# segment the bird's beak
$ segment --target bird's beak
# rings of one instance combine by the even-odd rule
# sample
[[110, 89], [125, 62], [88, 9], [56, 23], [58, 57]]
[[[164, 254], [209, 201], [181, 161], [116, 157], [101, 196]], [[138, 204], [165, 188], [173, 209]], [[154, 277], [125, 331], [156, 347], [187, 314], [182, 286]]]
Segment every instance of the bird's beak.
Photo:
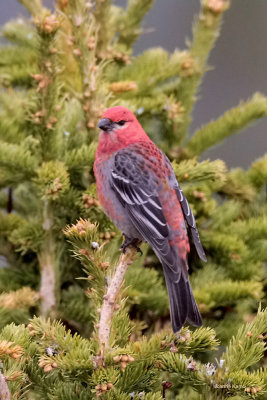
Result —
[[99, 128], [104, 131], [108, 131], [112, 130], [113, 126], [113, 122], [109, 119], [108, 118], [104, 118], [100, 120], [98, 124], [98, 128]]

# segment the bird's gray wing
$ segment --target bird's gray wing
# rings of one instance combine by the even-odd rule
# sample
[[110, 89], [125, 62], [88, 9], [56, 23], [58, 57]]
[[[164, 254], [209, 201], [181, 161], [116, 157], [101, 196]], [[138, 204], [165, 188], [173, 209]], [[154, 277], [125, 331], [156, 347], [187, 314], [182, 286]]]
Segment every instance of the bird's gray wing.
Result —
[[177, 264], [173, 252], [170, 251], [169, 238], [169, 228], [163, 212], [161, 203], [158, 194], [158, 186], [152, 174], [146, 170], [142, 157], [137, 157], [126, 150], [121, 150], [115, 156], [114, 167], [111, 174], [110, 184], [120, 202], [127, 210], [133, 224], [141, 234], [145, 241], [149, 243], [157, 255], [171, 270], [175, 275], [174, 279], [179, 279], [181, 270], [177, 268]]

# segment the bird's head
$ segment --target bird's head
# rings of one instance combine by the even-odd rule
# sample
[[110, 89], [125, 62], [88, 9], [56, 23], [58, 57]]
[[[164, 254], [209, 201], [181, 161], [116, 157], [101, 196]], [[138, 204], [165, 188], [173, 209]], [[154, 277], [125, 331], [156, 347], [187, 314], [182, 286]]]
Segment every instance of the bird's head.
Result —
[[100, 131], [98, 151], [98, 155], [105, 154], [110, 154], [120, 149], [141, 141], [150, 141], [150, 140], [135, 116], [131, 111], [126, 108], [121, 106], [116, 106], [118, 107], [113, 107], [106, 110], [98, 124]]

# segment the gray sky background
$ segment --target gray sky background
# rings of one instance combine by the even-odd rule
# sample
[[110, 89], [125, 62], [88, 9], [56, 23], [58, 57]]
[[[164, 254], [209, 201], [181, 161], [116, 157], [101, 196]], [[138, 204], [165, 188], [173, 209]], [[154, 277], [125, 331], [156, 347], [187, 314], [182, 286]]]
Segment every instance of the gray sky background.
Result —
[[[232, 0], [232, 7], [226, 12], [221, 34], [211, 54], [209, 63], [213, 68], [206, 76], [202, 85], [200, 96], [193, 114], [193, 123], [191, 127], [191, 131], [214, 118], [218, 117], [226, 110], [251, 96], [254, 92], [259, 91], [266, 94], [267, 90], [267, 0]], [[139, 54], [146, 49], [153, 46], [161, 46], [170, 51], [176, 48], [185, 49], [185, 40], [191, 38], [191, 31], [193, 19], [199, 10], [200, 0], [156, 0], [154, 6], [144, 19], [144, 28], [153, 28], [153, 32], [145, 34], [136, 42], [134, 50], [135, 54]], [[240, 135], [236, 135], [230, 138], [222, 144], [205, 153], [202, 157], [211, 159], [222, 158], [227, 164], [229, 168], [237, 166], [248, 167], [254, 159], [263, 155], [267, 149], [267, 117], [265, 119], [249, 128]], [[0, 0], [0, 24], [2, 25], [10, 19], [28, 14], [16, 0]], [[126, 4], [126, 0], [116, 0], [117, 4], [122, 5]], [[53, 0], [48, 0], [43, 3], [52, 4]]]

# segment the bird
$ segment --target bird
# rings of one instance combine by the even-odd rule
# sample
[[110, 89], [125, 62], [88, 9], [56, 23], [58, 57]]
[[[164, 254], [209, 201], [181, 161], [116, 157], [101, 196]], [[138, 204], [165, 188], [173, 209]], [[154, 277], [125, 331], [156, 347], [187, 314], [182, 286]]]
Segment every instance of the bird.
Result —
[[162, 265], [169, 298], [170, 314], [173, 332], [178, 333], [186, 321], [192, 326], [202, 326], [202, 319], [193, 294], [188, 274], [188, 254], [190, 250], [190, 241], [192, 242], [200, 259], [206, 261], [205, 254], [196, 225], [195, 219], [185, 196], [177, 180], [170, 161], [162, 150], [158, 148], [146, 133], [132, 111], [122, 106], [107, 108], [98, 124], [99, 131], [99, 139], [95, 157], [94, 170], [99, 200], [105, 213], [122, 232], [124, 236], [124, 241], [121, 247], [123, 252], [130, 245], [141, 251], [139, 245], [143, 242], [147, 242], [152, 248]]

